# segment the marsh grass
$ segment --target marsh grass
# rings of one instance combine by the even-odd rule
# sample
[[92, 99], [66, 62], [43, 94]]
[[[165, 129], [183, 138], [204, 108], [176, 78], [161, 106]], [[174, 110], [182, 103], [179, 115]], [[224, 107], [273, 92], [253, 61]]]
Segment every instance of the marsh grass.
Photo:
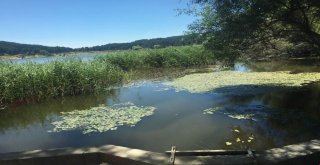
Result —
[[201, 66], [205, 65], [214, 64], [215, 62], [212, 55], [205, 51], [202, 46], [198, 45], [192, 45], [194, 46], [189, 46], [171, 47], [159, 49], [151, 49], [131, 50], [119, 52], [116, 52], [108, 56], [102, 56], [97, 58], [97, 60], [113, 64], [127, 71], [130, 70], [152, 68], [165, 68], [184, 67], [188, 67]]
[[64, 96], [69, 95], [76, 95], [84, 93], [92, 93], [109, 86], [121, 82], [124, 76], [124, 72], [114, 65], [95, 61], [91, 62], [82, 62], [79, 60], [72, 60], [68, 61], [56, 61], [51, 63], [41, 64], [30, 63], [24, 64], [18, 64], [0, 63], [0, 100], [2, 104], [16, 102], [22, 102], [39, 101], [44, 99]]
[[0, 62], [0, 105], [13, 103], [18, 104], [44, 100], [47, 98], [53, 98], [76, 95], [87, 93], [93, 93], [117, 84], [121, 84], [123, 80], [134, 79], [132, 73], [136, 73], [148, 69], [187, 67], [200, 66], [215, 63], [210, 55], [205, 52], [201, 45], [191, 46], [173, 47], [158, 49], [151, 49], [133, 50], [114, 52], [110, 55], [98, 57], [92, 61], [88, 62], [83, 62], [79, 59], [56, 61], [42, 64], [36, 63], [29, 63], [19, 64]]

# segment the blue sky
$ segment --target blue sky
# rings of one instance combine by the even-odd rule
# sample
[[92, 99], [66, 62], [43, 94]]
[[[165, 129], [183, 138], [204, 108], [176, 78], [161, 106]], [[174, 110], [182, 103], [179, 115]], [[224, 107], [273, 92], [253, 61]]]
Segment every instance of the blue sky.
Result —
[[176, 9], [186, 8], [186, 3], [190, 0], [1, 0], [0, 11], [0, 40], [5, 41], [53, 46], [66, 46], [75, 48], [78, 47], [100, 45], [108, 43], [123, 42], [127, 42], [142, 39], [180, 35], [187, 30], [187, 25], [193, 22], [194, 17], [185, 15], [178, 15]]

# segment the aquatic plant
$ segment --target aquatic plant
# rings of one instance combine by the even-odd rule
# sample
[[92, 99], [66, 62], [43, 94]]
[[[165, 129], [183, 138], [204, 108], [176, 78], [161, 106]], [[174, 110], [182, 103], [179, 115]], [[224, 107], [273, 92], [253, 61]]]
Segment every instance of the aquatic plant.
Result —
[[76, 95], [86, 93], [92, 93], [121, 82], [124, 77], [124, 72], [117, 67], [111, 64], [108, 64], [95, 61], [91, 62], [83, 62], [80, 60], [69, 60], [67, 61], [58, 61], [42, 64], [29, 63], [23, 64], [0, 63], [0, 104], [3, 104], [15, 102], [20, 102], [39, 101], [44, 99], [64, 96], [69, 95]]
[[229, 114], [228, 117], [236, 119], [240, 119], [238, 120], [243, 119], [251, 119], [256, 115], [252, 114]]
[[253, 111], [252, 113], [245, 112], [237, 111], [236, 109], [228, 107], [214, 107], [210, 108], [203, 110], [203, 114], [208, 115], [212, 115], [218, 112], [222, 114], [224, 114], [231, 118], [241, 120], [241, 119], [248, 120], [250, 119], [253, 120], [255, 116], [256, 117], [259, 116], [261, 112], [257, 111]]
[[283, 71], [275, 72], [248, 72], [226, 71], [221, 71], [219, 72], [203, 73], [187, 75], [183, 77], [174, 80], [170, 82], [166, 82], [165, 84], [175, 87], [178, 90], [186, 90], [192, 93], [220, 92], [225, 93], [242, 93], [258, 91], [259, 87], [275, 87], [279, 86], [284, 87], [296, 87], [301, 86], [307, 83], [320, 80], [320, 73], [312, 72], [314, 73], [306, 73], [290, 74], [290, 72]]
[[101, 61], [107, 62], [115, 65], [125, 70], [129, 70], [145, 68], [157, 68], [180, 67], [186, 67], [206, 65], [215, 63], [213, 56], [204, 50], [202, 46], [198, 45], [194, 45], [192, 46], [188, 46], [170, 47], [158, 49], [152, 49], [132, 50], [117, 52], [112, 53], [111, 55], [98, 57], [97, 59]]
[[142, 120], [143, 117], [149, 116], [153, 114], [155, 109], [154, 107], [138, 107], [131, 103], [126, 103], [122, 104], [118, 104], [113, 106], [104, 106], [94, 107], [90, 109], [84, 110], [76, 110], [69, 112], [65, 112], [61, 113], [61, 120], [56, 121], [52, 122], [53, 127], [54, 126], [53, 130], [48, 131], [51, 132], [56, 132], [74, 130], [81, 130], [83, 134], [94, 132], [105, 132], [111, 130], [116, 130], [120, 126], [126, 125], [131, 127], [135, 126], [138, 122]]
[[210, 114], [210, 115], [215, 113], [216, 112], [225, 109], [222, 107], [214, 107], [206, 109], [203, 111], [203, 114]]
[[83, 62], [77, 59], [51, 62], [42, 64], [32, 63], [17, 64], [0, 62], [0, 108], [6, 104], [15, 103], [24, 103], [43, 100], [47, 98], [53, 98], [86, 93], [93, 93], [117, 84], [121, 84], [124, 79], [127, 83], [133, 76], [128, 76], [128, 70], [140, 70], [144, 68], [169, 67], [185, 67], [201, 65], [212, 64], [214, 61], [210, 55], [205, 53], [200, 45], [192, 46], [173, 47], [158, 49], [151, 49], [120, 51], [114, 52], [107, 56], [101, 56], [89, 62]]

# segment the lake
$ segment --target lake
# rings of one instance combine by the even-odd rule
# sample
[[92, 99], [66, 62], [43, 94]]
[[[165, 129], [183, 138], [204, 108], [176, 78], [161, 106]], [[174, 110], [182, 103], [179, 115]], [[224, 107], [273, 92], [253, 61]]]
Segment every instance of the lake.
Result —
[[22, 63], [45, 63], [60, 60], [64, 60], [79, 59], [83, 61], [88, 61], [92, 60], [96, 57], [100, 56], [104, 56], [104, 54], [92, 54], [78, 53], [80, 54], [65, 56], [54, 56], [42, 57], [30, 58], [16, 59], [0, 60], [0, 62], [5, 62], [21, 64]]
[[[137, 80], [133, 83], [109, 89], [99, 94], [93, 95], [86, 95], [56, 99], [51, 99], [43, 102], [20, 106], [13, 106], [0, 111], [0, 152], [8, 152], [41, 149], [71, 147], [96, 146], [110, 144], [159, 152], [163, 152], [170, 149], [174, 144], [180, 150], [203, 149], [244, 149], [248, 148], [262, 150], [305, 141], [320, 137], [320, 87], [318, 83], [309, 84], [302, 87], [277, 87], [270, 90], [261, 90], [257, 88], [260, 92], [246, 93], [236, 93], [232, 94], [220, 92], [198, 93], [192, 93], [185, 90], [179, 90], [165, 84], [173, 80], [172, 76], [165, 76], [154, 80], [146, 76]], [[89, 125], [82, 125], [74, 129], [54, 131], [56, 121], [61, 121], [66, 118], [65, 114], [77, 110], [89, 109], [93, 107], [114, 106], [124, 104], [129, 102], [138, 107], [145, 107], [150, 106], [155, 108], [153, 113], [142, 117], [140, 121], [132, 125], [120, 124], [115, 130], [101, 131], [91, 131], [84, 133], [83, 128]], [[246, 63], [237, 63], [233, 69], [239, 72], [262, 72], [289, 71], [293, 74], [301, 73], [320, 72], [319, 61], [291, 60], [285, 62], [281, 61]], [[213, 113], [204, 111], [214, 107], [224, 107], [223, 111]], [[204, 69], [208, 72], [214, 72], [213, 69]], [[101, 125], [108, 121], [101, 120]], [[251, 113], [255, 117], [250, 117]]]

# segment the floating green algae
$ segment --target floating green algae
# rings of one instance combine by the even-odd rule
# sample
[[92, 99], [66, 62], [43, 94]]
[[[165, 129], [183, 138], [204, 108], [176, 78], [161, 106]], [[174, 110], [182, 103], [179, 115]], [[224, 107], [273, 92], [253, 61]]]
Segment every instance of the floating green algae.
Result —
[[216, 112], [225, 109], [222, 107], [214, 107], [206, 109], [203, 111], [203, 114], [209, 114], [210, 115], [215, 113]]
[[186, 90], [192, 93], [200, 93], [213, 92], [218, 90], [223, 91], [222, 88], [232, 91], [237, 89], [237, 87], [241, 87], [241, 90], [251, 91], [253, 90], [257, 90], [257, 87], [267, 86], [271, 86], [294, 87], [302, 86], [304, 84], [320, 80], [320, 73], [313, 72], [307, 73], [289, 74], [291, 73], [287, 71], [269, 72], [248, 72], [226, 71], [220, 71], [217, 72], [193, 74], [178, 78], [170, 82], [166, 82], [165, 84], [175, 87], [178, 90]]
[[242, 119], [246, 120], [250, 119], [254, 119], [252, 118], [256, 115], [252, 114], [229, 114], [228, 117], [235, 119], [241, 120]]
[[244, 120], [250, 120], [257, 121], [262, 120], [268, 117], [269, 113], [271, 113], [267, 107], [261, 108], [260, 106], [256, 106], [252, 105], [254, 106], [219, 106], [213, 107], [203, 110], [203, 114], [206, 115], [222, 114], [227, 116], [233, 119]]
[[132, 127], [136, 125], [140, 121], [141, 121], [143, 117], [149, 116], [153, 114], [155, 109], [154, 107], [140, 107], [136, 106], [131, 103], [127, 103], [123, 104], [118, 104], [110, 107], [104, 106], [94, 107], [90, 109], [84, 110], [76, 110], [69, 112], [63, 112], [61, 116], [61, 120], [55, 121], [51, 123], [55, 127], [50, 132], [56, 132], [72, 130], [81, 129], [83, 134], [94, 132], [105, 132], [111, 130], [116, 130], [120, 126], [127, 125]]

